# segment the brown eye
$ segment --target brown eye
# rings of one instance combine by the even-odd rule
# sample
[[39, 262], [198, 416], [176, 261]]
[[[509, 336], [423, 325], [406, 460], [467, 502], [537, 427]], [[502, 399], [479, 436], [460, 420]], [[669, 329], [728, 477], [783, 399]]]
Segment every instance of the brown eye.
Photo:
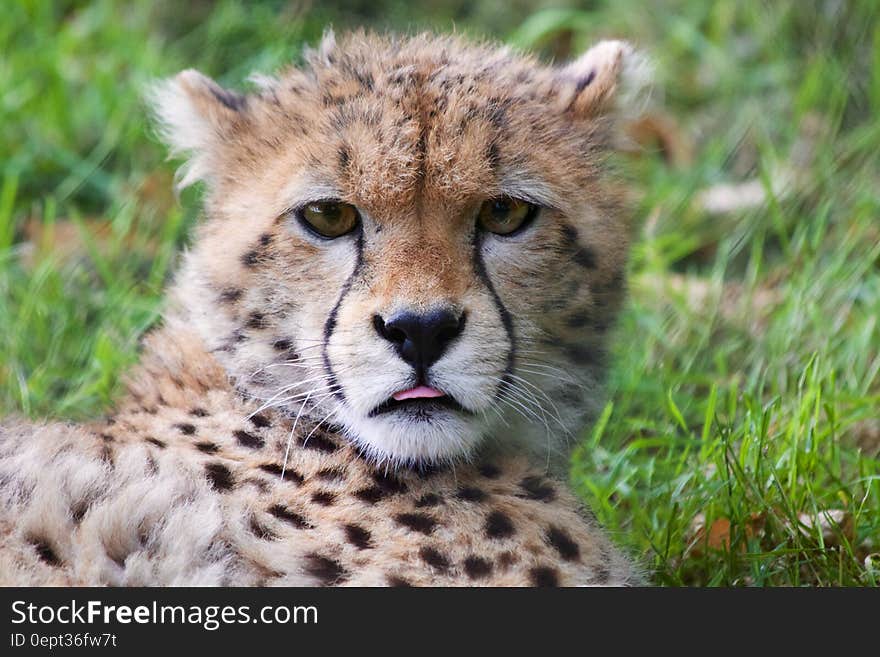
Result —
[[337, 201], [317, 201], [306, 204], [298, 212], [299, 217], [312, 230], [321, 236], [327, 238], [337, 238], [350, 232], [356, 227], [359, 215], [357, 209], [352, 205]]
[[498, 235], [509, 235], [520, 229], [536, 214], [538, 207], [525, 201], [509, 197], [502, 197], [485, 201], [480, 209], [478, 217], [478, 224], [483, 229]]

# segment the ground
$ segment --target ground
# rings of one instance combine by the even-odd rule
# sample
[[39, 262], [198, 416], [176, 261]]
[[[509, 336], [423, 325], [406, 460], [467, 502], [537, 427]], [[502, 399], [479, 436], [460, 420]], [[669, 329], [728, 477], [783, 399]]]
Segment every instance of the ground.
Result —
[[423, 25], [490, 35], [561, 59], [604, 37], [626, 37], [655, 57], [660, 87], [647, 118], [633, 130], [646, 152], [620, 159], [635, 204], [629, 303], [617, 332], [608, 404], [598, 424], [582, 436], [572, 462], [571, 483], [617, 540], [642, 556], [658, 584], [780, 585], [876, 585], [880, 576], [880, 248], [880, 122], [880, 38], [875, 3], [778, 2], [768, 6], [671, 0], [644, 12], [642, 2], [594, 2], [590, 11], [487, 2], [472, 10], [463, 3], [321, 3], [323, 9], [306, 11], [275, 1], [250, 10], [227, 0], [181, 12], [175, 2], [142, 3], [123, 13], [116, 2], [18, 3], [9, 8], [0, 30], [5, 61], [0, 66], [0, 356], [0, 412], [79, 419], [99, 416], [121, 392], [119, 377], [135, 360], [138, 340], [158, 316], [162, 288], [195, 219], [198, 189], [173, 197], [170, 165], [147, 125], [139, 96], [144, 81], [194, 65], [230, 86], [240, 85], [253, 69], [268, 70], [292, 58], [331, 21], [338, 29], [363, 23], [400, 29]]

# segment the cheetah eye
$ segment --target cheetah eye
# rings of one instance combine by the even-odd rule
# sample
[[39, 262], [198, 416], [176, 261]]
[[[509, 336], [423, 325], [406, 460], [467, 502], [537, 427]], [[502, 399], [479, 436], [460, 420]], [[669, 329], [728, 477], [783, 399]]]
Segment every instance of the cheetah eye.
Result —
[[526, 226], [529, 221], [537, 214], [538, 206], [531, 203], [510, 197], [501, 197], [485, 201], [480, 208], [478, 216], [478, 224], [484, 230], [503, 236], [511, 235]]
[[307, 203], [296, 211], [296, 217], [312, 231], [322, 237], [332, 239], [342, 236], [352, 231], [358, 225], [359, 213], [353, 205], [338, 201], [328, 200]]

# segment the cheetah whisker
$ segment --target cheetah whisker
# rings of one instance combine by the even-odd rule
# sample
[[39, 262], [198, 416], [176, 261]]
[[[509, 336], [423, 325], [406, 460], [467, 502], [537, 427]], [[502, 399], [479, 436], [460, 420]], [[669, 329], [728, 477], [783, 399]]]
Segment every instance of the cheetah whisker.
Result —
[[334, 409], [327, 415], [319, 421], [306, 437], [303, 441], [303, 446], [305, 447], [311, 437], [326, 420], [335, 415], [338, 411], [338, 409]]
[[301, 416], [303, 410], [311, 395], [311, 391], [303, 403], [300, 407], [293, 424], [287, 440], [285, 453], [281, 471], [279, 481], [283, 481], [286, 470], [286, 465], [288, 461], [292, 440], [295, 430]]

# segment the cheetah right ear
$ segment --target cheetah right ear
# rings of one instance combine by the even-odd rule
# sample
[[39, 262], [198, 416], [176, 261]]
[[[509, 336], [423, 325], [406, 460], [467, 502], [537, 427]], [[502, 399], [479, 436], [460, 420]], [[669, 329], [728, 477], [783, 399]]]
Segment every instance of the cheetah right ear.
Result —
[[603, 117], [610, 120], [612, 131], [616, 132], [620, 124], [639, 115], [644, 109], [652, 87], [653, 70], [647, 58], [635, 50], [627, 41], [607, 40], [598, 43], [574, 61], [560, 69], [559, 74], [563, 91], [558, 95], [562, 110], [583, 118], [594, 118]]
[[152, 84], [147, 91], [147, 100], [151, 107], [160, 137], [169, 147], [169, 156], [174, 157], [185, 157], [187, 161], [178, 172], [176, 183], [179, 190], [200, 181], [211, 182], [213, 170], [211, 163], [219, 145], [230, 138], [235, 130], [242, 125], [247, 113], [247, 96], [225, 89], [208, 77], [193, 69], [187, 69], [171, 78]]

